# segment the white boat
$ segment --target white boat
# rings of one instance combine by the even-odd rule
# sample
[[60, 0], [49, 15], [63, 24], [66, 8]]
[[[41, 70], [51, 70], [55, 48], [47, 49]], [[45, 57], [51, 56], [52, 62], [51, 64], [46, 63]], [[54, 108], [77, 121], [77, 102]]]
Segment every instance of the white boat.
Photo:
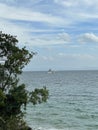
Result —
[[49, 74], [53, 73], [53, 72], [50, 68], [48, 71]]

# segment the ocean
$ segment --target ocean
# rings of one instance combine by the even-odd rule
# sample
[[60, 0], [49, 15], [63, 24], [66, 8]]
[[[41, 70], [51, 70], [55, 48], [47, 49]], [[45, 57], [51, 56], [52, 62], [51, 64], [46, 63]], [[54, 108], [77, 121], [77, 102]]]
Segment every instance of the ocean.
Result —
[[86, 70], [88, 71], [57, 71], [53, 73], [49, 73], [44, 71], [40, 72], [25, 72], [21, 75], [20, 80], [22, 82], [26, 84], [28, 90], [32, 91], [35, 88], [41, 88], [45, 85], [49, 91], [49, 98], [47, 102], [33, 106], [32, 104], [28, 104], [26, 112], [25, 119], [30, 127], [34, 130], [98, 130], [98, 71], [90, 71]]

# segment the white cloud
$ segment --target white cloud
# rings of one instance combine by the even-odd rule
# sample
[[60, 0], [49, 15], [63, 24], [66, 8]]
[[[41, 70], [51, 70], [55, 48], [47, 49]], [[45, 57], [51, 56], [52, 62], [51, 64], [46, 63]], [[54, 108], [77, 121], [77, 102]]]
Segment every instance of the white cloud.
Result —
[[16, 35], [20, 43], [23, 44], [24, 42], [29, 44], [30, 42], [33, 45], [43, 45], [58, 44], [65, 43], [67, 40], [67, 43], [69, 38], [68, 35], [65, 33], [63, 37], [62, 37], [61, 33], [59, 36], [50, 35], [49, 37], [48, 35], [42, 36], [33, 36], [32, 37], [31, 32], [48, 32], [48, 33], [52, 31], [52, 32], [55, 30], [49, 28], [45, 29], [39, 29], [36, 27], [26, 28], [28, 27], [21, 24], [22, 25], [20, 25], [16, 23], [11, 22], [11, 20], [20, 20], [32, 22], [42, 22], [48, 25], [58, 26], [66, 23], [62, 18], [50, 15], [51, 14], [46, 14], [39, 12], [32, 11], [27, 9], [27, 8], [17, 8], [13, 6], [9, 6], [5, 4], [0, 4], [0, 30], [1, 30], [6, 33], [9, 33], [13, 35]]
[[66, 42], [70, 42], [71, 40], [71, 38], [69, 34], [67, 33], [59, 33], [58, 35], [60, 39], [65, 41]]
[[66, 1], [68, 0], [54, 0], [54, 2], [63, 6], [67, 7], [71, 7], [77, 5], [78, 1], [70, 0]]
[[46, 14], [39, 12], [32, 11], [25, 8], [20, 8], [22, 9], [18, 8], [18, 10], [16, 7], [12, 7], [4, 4], [0, 4], [0, 17], [3, 18], [7, 19], [11, 20], [9, 19], [14, 20], [19, 20], [30, 21], [35, 22], [33, 21], [44, 22], [50, 24], [56, 25], [61, 24], [59, 25], [64, 24], [65, 24], [65, 23], [62, 18], [50, 15], [51, 14]]
[[82, 43], [98, 43], [98, 36], [94, 35], [96, 34], [90, 33], [87, 33], [80, 35], [78, 39], [79, 42]]
[[89, 8], [89, 7], [93, 6], [97, 7], [98, 5], [98, 0], [92, 0], [94, 1], [90, 0], [81, 0], [83, 1], [75, 0], [54, 0], [54, 2], [63, 6], [68, 7], [78, 7], [79, 6], [80, 7], [84, 5], [85, 8], [85, 6]]
[[31, 44], [35, 46], [42, 45], [47, 45], [45, 46], [49, 45], [53, 45], [62, 44], [66, 44], [70, 42], [71, 40], [69, 39], [71, 39], [69, 34], [65, 33], [61, 33], [57, 34], [51, 34], [36, 36], [32, 36], [31, 40]]
[[46, 61], [54, 61], [54, 57], [50, 56], [39, 56], [40, 59]]
[[17, 38], [21, 44], [25, 42], [30, 40], [30, 35], [28, 34], [29, 30], [26, 28], [10, 22], [9, 21], [0, 19], [0, 30], [4, 33], [5, 33], [17, 36]]
[[41, 32], [43, 33], [51, 31], [53, 32], [54, 30], [35, 29], [36, 28], [29, 29], [26, 27], [16, 24], [9, 22], [10, 21], [0, 19], [0, 30], [4, 32], [5, 33], [11, 34], [12, 35], [16, 35], [18, 40], [19, 40], [19, 45], [23, 45], [24, 47], [24, 45], [29, 46], [29, 45], [34, 46], [40, 46], [38, 45], [43, 46], [53, 45], [60, 44], [66, 44], [70, 42], [71, 40], [70, 35], [67, 33], [50, 34], [46, 34], [34, 35], [29, 32], [33, 32], [31, 33], [36, 32]]
[[59, 53], [58, 56], [62, 58], [73, 59], [85, 61], [88, 60], [86, 61], [90, 60], [93, 61], [91, 60], [96, 60], [96, 57], [94, 55], [86, 54], [69, 54], [63, 53]]
[[72, 21], [73, 22], [69, 22], [72, 24], [80, 21], [80, 22], [84, 21], [88, 21], [88, 19], [98, 18], [98, 12], [97, 14], [98, 10], [98, 0], [80, 0], [82, 1], [78, 0], [54, 0], [55, 3], [62, 6], [63, 7], [61, 12], [66, 16], [68, 21]]
[[[22, 45], [24, 42], [28, 42], [32, 43], [32, 39], [34, 43], [35, 41], [35, 45], [36, 44], [39, 44], [41, 42], [42, 44], [42, 40], [43, 41], [47, 42], [43, 39], [48, 36], [45, 36], [47, 35], [40, 37], [42, 36], [38, 37], [40, 36], [34, 36], [30, 34], [30, 32], [35, 33], [45, 33], [49, 32], [47, 33], [51, 32], [55, 32], [55, 30], [51, 29], [38, 29], [33, 27], [31, 28], [25, 27], [27, 26], [24, 27], [23, 25], [19, 25], [11, 22], [7, 20], [1, 19], [0, 17], [0, 31], [4, 32], [5, 33], [11, 34], [12, 35], [16, 35], [17, 37], [17, 38]], [[67, 41], [67, 37], [66, 35], [66, 40], [64, 41]], [[46, 40], [49, 40], [49, 38], [46, 38]], [[38, 40], [38, 43], [36, 43], [37, 42]]]
[[[64, 6], [66, 6], [69, 8], [66, 12], [66, 8], [64, 9], [63, 7], [63, 9], [66, 13], [65, 12], [65, 17], [63, 17], [64, 14], [59, 17], [55, 16], [57, 15], [52, 15], [39, 12], [28, 10], [30, 9], [24, 8], [17, 8], [13, 6], [9, 6], [4, 4], [0, 4], [0, 24], [0, 28], [3, 32], [3, 30], [7, 33], [9, 33], [17, 35], [20, 42], [27, 42], [32, 44], [33, 45], [43, 45], [58, 44], [67, 43], [71, 41], [69, 34], [65, 33], [59, 34], [58, 32], [57, 36], [55, 35], [36, 36], [33, 36], [29, 33], [32, 32], [43, 32], [48, 31], [46, 32], [52, 31], [48, 28], [47, 30], [42, 29], [42, 30], [35, 27], [35, 29], [33, 26], [32, 30], [29, 26], [29, 29], [23, 25], [21, 25], [21, 26], [16, 23], [16, 24], [11, 22], [11, 23], [5, 20], [4, 21], [3, 23], [2, 18], [4, 19], [13, 20], [19, 20], [35, 22], [37, 21], [40, 22], [47, 23], [47, 25], [49, 25], [58, 26], [63, 25], [63, 27], [69, 24], [70, 25], [74, 23], [74, 22], [78, 22], [85, 19], [93, 17], [95, 18], [98, 17], [98, 15], [97, 14], [93, 15], [94, 14], [90, 15], [89, 13], [84, 13], [85, 11], [83, 12], [79, 11], [76, 10], [81, 10], [79, 8], [81, 4], [83, 5], [87, 4], [88, 5], [89, 3], [89, 6], [93, 4], [91, 0], [90, 1], [84, 0], [82, 2], [75, 0], [77, 1], [71, 0], [68, 1], [64, 0], [55, 0], [56, 3], [61, 4]], [[70, 7], [71, 6], [75, 7], [74, 9]], [[77, 11], [77, 12], [75, 15], [73, 14]], [[31, 1], [35, 2], [35, 0], [33, 0]], [[91, 37], [93, 37], [92, 39], [93, 41], [94, 36]], [[36, 1], [39, 2], [40, 0]]]

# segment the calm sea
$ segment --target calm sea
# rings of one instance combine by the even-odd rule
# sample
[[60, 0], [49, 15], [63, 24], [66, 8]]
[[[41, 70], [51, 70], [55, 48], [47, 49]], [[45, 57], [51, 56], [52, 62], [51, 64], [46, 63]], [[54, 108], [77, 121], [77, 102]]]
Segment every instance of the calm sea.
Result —
[[25, 119], [30, 126], [35, 130], [98, 130], [98, 71], [59, 71], [54, 73], [50, 74], [46, 72], [24, 72], [21, 77], [21, 82], [25, 83], [27, 87], [27, 89], [31, 91], [32, 90], [37, 87], [38, 88], [42, 88], [40, 87], [46, 86], [49, 91], [49, 98], [47, 103], [44, 103], [39, 105], [33, 106], [32, 104], [28, 104], [27, 111], [27, 113]]

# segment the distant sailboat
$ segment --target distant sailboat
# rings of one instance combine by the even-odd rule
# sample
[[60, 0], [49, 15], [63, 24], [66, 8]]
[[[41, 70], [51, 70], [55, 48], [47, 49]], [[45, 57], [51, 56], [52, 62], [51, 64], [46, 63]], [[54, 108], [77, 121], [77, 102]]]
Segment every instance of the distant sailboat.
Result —
[[53, 73], [53, 72], [50, 68], [48, 71], [49, 74]]

